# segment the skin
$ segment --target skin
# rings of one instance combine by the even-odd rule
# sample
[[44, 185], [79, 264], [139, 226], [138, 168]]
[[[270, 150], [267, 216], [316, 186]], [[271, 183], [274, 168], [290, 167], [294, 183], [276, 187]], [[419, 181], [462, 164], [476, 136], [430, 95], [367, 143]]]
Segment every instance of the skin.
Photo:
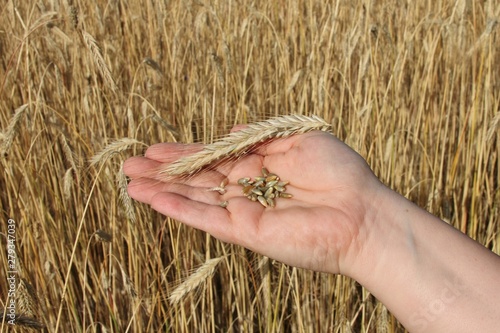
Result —
[[[421, 209], [384, 185], [377, 179], [363, 158], [334, 136], [324, 132], [311, 132], [273, 141], [234, 162], [183, 180], [175, 179], [169, 181], [157, 170], [181, 157], [201, 150], [203, 145], [159, 144], [151, 146], [143, 157], [133, 157], [125, 162], [124, 171], [131, 179], [128, 190], [132, 198], [147, 204], [157, 211], [198, 229], [204, 230], [222, 241], [239, 245], [292, 266], [352, 277], [369, 290], [412, 332], [495, 332], [500, 326], [500, 307], [495, 305], [500, 298], [500, 257], [436, 217]], [[266, 208], [249, 200], [241, 195], [241, 187], [235, 183], [239, 178], [259, 175], [263, 166], [291, 183], [287, 186], [287, 192], [293, 194], [293, 199], [278, 199], [275, 208]], [[224, 195], [206, 189], [217, 186], [226, 178], [230, 181]], [[220, 207], [219, 203], [228, 200], [227, 208]]]

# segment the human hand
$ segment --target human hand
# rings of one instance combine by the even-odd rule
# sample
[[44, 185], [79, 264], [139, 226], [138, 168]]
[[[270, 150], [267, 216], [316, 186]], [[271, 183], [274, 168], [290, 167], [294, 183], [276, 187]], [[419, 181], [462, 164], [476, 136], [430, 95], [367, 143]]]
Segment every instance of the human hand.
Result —
[[[128, 190], [131, 197], [147, 204], [157, 211], [193, 227], [207, 232], [222, 241], [237, 244], [290, 265], [324, 272], [348, 274], [353, 263], [361, 250], [363, 237], [368, 233], [366, 220], [374, 208], [373, 200], [381, 185], [364, 160], [350, 148], [332, 135], [324, 132], [316, 131], [275, 140], [238, 160], [218, 166], [213, 170], [208, 170], [191, 177], [166, 180], [158, 171], [160, 167], [202, 149], [203, 145], [159, 144], [151, 146], [143, 157], [133, 157], [125, 162], [124, 171], [131, 179]], [[293, 195], [292, 199], [277, 198], [275, 208], [265, 208], [257, 202], [249, 201], [241, 192], [242, 187], [236, 183], [239, 178], [259, 176], [264, 166], [283, 180], [288, 181], [287, 192]], [[229, 182], [223, 195], [209, 189], [219, 185], [226, 177]], [[222, 201], [229, 201], [226, 209], [219, 206]]]
[[[148, 148], [145, 157], [133, 157], [125, 162], [124, 171], [132, 179], [129, 185], [129, 193], [133, 198], [151, 205], [153, 209], [191, 226], [205, 231], [222, 241], [237, 244], [290, 265], [318, 271], [343, 274], [352, 277], [373, 293], [411, 332], [468, 332], [475, 329], [484, 332], [491, 332], [498, 327], [498, 307], [492, 306], [499, 294], [498, 276], [500, 272], [499, 257], [473, 240], [381, 184], [363, 159], [346, 145], [330, 134], [317, 131], [275, 140], [236, 160], [199, 173], [193, 177], [168, 179], [158, 171], [180, 158], [201, 150], [203, 145], [158, 144]], [[293, 194], [292, 199], [276, 198], [276, 208], [267, 208], [244, 197], [237, 179], [260, 175], [263, 166], [288, 182], [287, 192]], [[225, 194], [207, 190], [220, 184], [223, 179], [229, 179]], [[225, 209], [218, 205], [222, 201], [230, 202]]]

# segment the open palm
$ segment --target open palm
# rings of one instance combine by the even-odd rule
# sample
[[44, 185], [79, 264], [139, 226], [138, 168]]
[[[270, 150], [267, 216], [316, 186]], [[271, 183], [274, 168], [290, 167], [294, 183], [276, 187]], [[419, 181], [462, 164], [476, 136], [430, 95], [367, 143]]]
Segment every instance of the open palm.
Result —
[[[202, 149], [202, 145], [160, 144], [150, 147], [144, 157], [134, 157], [126, 161], [124, 171], [132, 180], [129, 185], [129, 194], [135, 199], [148, 204], [157, 211], [191, 226], [205, 231], [223, 241], [241, 245], [254, 251], [294, 266], [333, 273], [345, 273], [342, 266], [347, 256], [356, 256], [356, 247], [352, 242], [359, 242], [365, 233], [365, 218], [371, 206], [370, 197], [374, 197], [380, 184], [363, 159], [346, 145], [328, 133], [316, 131], [274, 141], [235, 161], [186, 179], [165, 180], [157, 170], [162, 165]], [[294, 196], [290, 199], [278, 198], [274, 208], [263, 206], [246, 198], [236, 180], [243, 177], [254, 177], [260, 175], [263, 166], [289, 183], [286, 191]], [[229, 182], [223, 195], [209, 189], [217, 186], [226, 178]], [[224, 209], [219, 204], [225, 200], [229, 203]]]

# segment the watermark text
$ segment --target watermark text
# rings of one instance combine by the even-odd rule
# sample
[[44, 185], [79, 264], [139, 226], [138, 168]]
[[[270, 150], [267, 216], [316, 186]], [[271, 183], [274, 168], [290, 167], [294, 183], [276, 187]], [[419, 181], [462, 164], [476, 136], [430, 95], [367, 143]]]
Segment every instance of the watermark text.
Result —
[[438, 293], [437, 293], [435, 298], [425, 307], [414, 313], [410, 318], [410, 322], [412, 325], [420, 330], [424, 331], [427, 327], [430, 324], [440, 317], [465, 291], [466, 287], [459, 279], [452, 281], [445, 280], [443, 289]]
[[8, 219], [7, 224], [7, 244], [6, 248], [7, 254], [7, 275], [8, 297], [8, 302], [6, 307], [6, 311], [3, 317], [7, 320], [8, 324], [15, 325], [16, 317], [16, 291], [18, 275], [17, 268], [16, 241], [16, 222], [12, 219]]

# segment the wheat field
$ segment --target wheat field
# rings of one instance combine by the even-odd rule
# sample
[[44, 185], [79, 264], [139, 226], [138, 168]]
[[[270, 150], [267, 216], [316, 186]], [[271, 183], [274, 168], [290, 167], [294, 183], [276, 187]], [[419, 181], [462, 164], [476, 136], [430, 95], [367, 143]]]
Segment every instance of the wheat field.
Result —
[[[400, 323], [366, 290], [350, 278], [312, 272], [289, 267], [236, 246], [224, 244], [129, 199], [121, 164], [129, 156], [142, 154], [147, 146], [160, 142], [192, 142], [211, 143], [227, 134], [233, 125], [251, 123], [282, 115], [316, 115], [328, 121], [333, 133], [365, 157], [377, 176], [386, 184], [500, 255], [500, 153], [500, 5], [495, 1], [362, 1], [163, 1], [7, 0], [0, 10], [0, 136], [1, 190], [0, 311], [7, 313], [12, 289], [18, 318], [14, 327], [5, 318], [0, 331], [102, 332], [406, 332]], [[10, 234], [15, 235], [15, 261], [8, 254]], [[11, 270], [16, 269], [14, 290], [8, 279]]]

